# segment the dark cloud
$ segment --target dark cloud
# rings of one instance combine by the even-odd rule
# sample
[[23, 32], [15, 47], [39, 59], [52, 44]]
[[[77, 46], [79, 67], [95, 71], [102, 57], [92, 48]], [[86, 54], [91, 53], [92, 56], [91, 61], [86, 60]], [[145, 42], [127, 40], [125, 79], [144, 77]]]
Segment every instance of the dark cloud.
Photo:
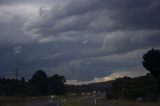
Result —
[[126, 52], [135, 50], [140, 49], [151, 47], [159, 47], [160, 43], [159, 42], [160, 38], [159, 33], [160, 35], [160, 31], [156, 30], [157, 31], [147, 30], [139, 30], [141, 31], [137, 30], [139, 31], [117, 31], [110, 33], [110, 35], [105, 37], [104, 43], [102, 49], [102, 50], [107, 51], [111, 53], [124, 53]]
[[[0, 14], [0, 35], [0, 55], [1, 59], [0, 62], [1, 66], [0, 69], [3, 75], [5, 75], [15, 68], [22, 68], [24, 75], [30, 76], [35, 70], [40, 68], [46, 70], [49, 75], [57, 73], [64, 74], [68, 79], [89, 80], [94, 78], [112, 74], [114, 72], [140, 70], [144, 71], [141, 63], [142, 55], [150, 48], [154, 47], [159, 48], [160, 46], [160, 27], [159, 23], [160, 19], [160, 0], [120, 0], [64, 0], [58, 2], [58, 0], [54, 1], [46, 0], [50, 6], [53, 2], [52, 8], [49, 8], [45, 5], [40, 8], [37, 8], [38, 13], [36, 18], [23, 18], [26, 17], [33, 17], [27, 15], [23, 17], [24, 14], [20, 16], [13, 13], [17, 13], [14, 10], [12, 15], [10, 12], [8, 15], [2, 10], [4, 14]], [[27, 1], [21, 0], [1, 0], [0, 5], [10, 5], [20, 3], [22, 6], [27, 3], [35, 4], [39, 2], [38, 0]], [[44, 4], [43, 0], [39, 3]], [[26, 7], [27, 10], [30, 7]]]
[[119, 4], [120, 8], [118, 8], [117, 14], [114, 16], [112, 17], [115, 17], [117, 24], [121, 24], [126, 26], [127, 27], [135, 29], [160, 29], [160, 27], [158, 23], [159, 23], [160, 13], [158, 11], [160, 10], [159, 5], [160, 7], [160, 1], [156, 0], [147, 0], [143, 1], [133, 0], [130, 1], [124, 0], [121, 1], [126, 1]]
[[30, 3], [30, 4], [35, 3], [52, 3], [50, 2], [54, 3], [52, 2], [55, 1], [53, 2], [58, 1], [58, 0], [44, 0], [46, 1], [42, 0], [0, 0], [0, 5], [4, 5], [17, 4]]
[[32, 40], [32, 37], [27, 35], [23, 30], [23, 25], [25, 21], [25, 19], [19, 16], [17, 16], [13, 14], [11, 14], [7, 12], [2, 12], [0, 15], [0, 30], [1, 28], [0, 35], [0, 42], [1, 46], [4, 45], [8, 44], [6, 45], [12, 44], [10, 45], [17, 44], [22, 44], [32, 42], [33, 38]]
[[145, 29], [159, 29], [160, 27], [158, 23], [159, 23], [159, 19], [160, 17], [159, 13], [160, 7], [159, 9], [160, 2], [156, 0], [148, 0], [144, 1], [130, 0], [131, 1], [124, 0], [120, 1], [110, 0], [93, 0], [92, 2], [84, 0], [80, 1], [76, 1], [72, 0], [70, 2], [65, 5], [61, 5], [53, 7], [51, 10], [46, 11], [40, 16], [39, 20], [34, 21], [29, 25], [28, 29], [35, 29], [34, 32], [39, 34], [42, 35], [58, 35], [62, 33], [73, 31], [86, 31], [93, 32], [97, 31], [100, 32], [104, 32], [120, 30], [135, 30], [140, 29], [138, 30]]

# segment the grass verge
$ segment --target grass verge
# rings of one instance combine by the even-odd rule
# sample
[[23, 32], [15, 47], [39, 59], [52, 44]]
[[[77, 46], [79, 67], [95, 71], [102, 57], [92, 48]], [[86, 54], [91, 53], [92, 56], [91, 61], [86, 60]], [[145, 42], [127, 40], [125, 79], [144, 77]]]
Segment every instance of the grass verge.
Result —
[[45, 101], [49, 99], [50, 98], [46, 96], [44, 97], [0, 97], [0, 106], [19, 106], [23, 104], [27, 104], [32, 103], [41, 102]]
[[133, 101], [119, 100], [113, 100], [109, 101], [109, 103], [116, 104], [124, 105], [129, 106], [160, 106], [160, 103], [144, 102], [137, 102]]

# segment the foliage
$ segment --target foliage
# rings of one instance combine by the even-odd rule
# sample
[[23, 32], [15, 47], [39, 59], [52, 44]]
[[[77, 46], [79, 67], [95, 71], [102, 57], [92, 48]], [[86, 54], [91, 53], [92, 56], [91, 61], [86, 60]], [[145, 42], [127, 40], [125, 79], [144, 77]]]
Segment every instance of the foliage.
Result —
[[83, 85], [67, 85], [67, 91], [71, 93], [75, 93], [80, 94], [82, 92], [87, 92], [88, 94], [88, 92], [92, 93], [94, 91], [100, 91], [104, 92], [106, 89], [110, 89], [112, 84], [112, 81], [108, 81], [106, 82], [94, 83]]
[[39, 70], [35, 72], [35, 73], [30, 80], [26, 81], [25, 78], [21, 78], [21, 80], [17, 79], [7, 79], [3, 78], [2, 80], [0, 77], [0, 96], [32, 96], [42, 96], [50, 94], [61, 95], [59, 94], [64, 94], [66, 91], [66, 87], [64, 83], [65, 83], [65, 78], [64, 76], [60, 76], [57, 74], [51, 77], [47, 77], [47, 75], [44, 71], [40, 70]]
[[48, 85], [47, 76], [45, 72], [41, 70], [38, 70], [32, 77], [32, 78], [33, 79], [29, 80], [28, 84], [29, 83], [30, 94], [35, 95], [47, 95], [48, 91]]
[[157, 87], [155, 82], [151, 74], [146, 74], [148, 75], [134, 78], [125, 77], [123, 78], [119, 78], [114, 81], [113, 80], [112, 87], [113, 93], [112, 91], [113, 98], [117, 98], [134, 99], [134, 101], [137, 97], [141, 97], [147, 99], [151, 98], [150, 99], [150, 100], [154, 98], [158, 90], [158, 87]]
[[144, 67], [149, 71], [151, 71], [149, 72], [153, 75], [157, 82], [159, 87], [159, 94], [160, 92], [160, 50], [156, 49], [152, 49], [150, 50], [146, 53], [143, 55], [143, 61], [142, 62]]
[[12, 79], [0, 79], [0, 95], [4, 95], [13, 96], [25, 95], [25, 94], [27, 91], [27, 85], [25, 81], [23, 81]]
[[64, 94], [66, 91], [66, 87], [64, 83], [67, 81], [65, 80], [64, 76], [60, 76], [57, 74], [55, 74], [55, 75], [48, 78], [48, 81], [49, 85], [48, 83], [50, 94], [59, 95]]
[[142, 62], [144, 67], [149, 71], [150, 71], [151, 74], [155, 77], [160, 77], [160, 50], [156, 49], [152, 49], [150, 50], [146, 53], [143, 55], [143, 61]]

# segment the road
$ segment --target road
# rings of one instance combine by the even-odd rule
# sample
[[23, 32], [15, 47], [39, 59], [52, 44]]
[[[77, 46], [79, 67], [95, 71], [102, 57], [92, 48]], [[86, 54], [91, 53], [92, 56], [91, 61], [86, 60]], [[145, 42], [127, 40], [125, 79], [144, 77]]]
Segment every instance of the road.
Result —
[[93, 103], [94, 105], [95, 102], [95, 98], [96, 100], [96, 102], [102, 102], [102, 100], [105, 100], [105, 94], [100, 94], [98, 95], [92, 95], [84, 97], [79, 100], [81, 103]]
[[[102, 94], [98, 95], [92, 96], [94, 95], [90, 96], [89, 96], [82, 98], [81, 98], [79, 102], [82, 103], [84, 103], [95, 104], [95, 100], [96, 98], [96, 103], [101, 106], [129, 106], [125, 104], [117, 104], [109, 102], [108, 103], [105, 99], [105, 94]], [[105, 101], [105, 102], [104, 103], [104, 101]]]
[[48, 101], [48, 102], [37, 103], [24, 105], [22, 106], [59, 106], [56, 102], [52, 101]]

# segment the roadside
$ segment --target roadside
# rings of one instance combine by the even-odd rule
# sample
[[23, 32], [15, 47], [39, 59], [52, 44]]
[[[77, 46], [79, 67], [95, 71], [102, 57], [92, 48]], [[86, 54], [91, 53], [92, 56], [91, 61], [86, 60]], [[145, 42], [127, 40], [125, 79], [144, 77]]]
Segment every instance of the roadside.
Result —
[[64, 106], [156, 106], [160, 106], [160, 103], [146, 102], [140, 102], [125, 100], [107, 100], [105, 99], [105, 95], [103, 94], [99, 94], [101, 95], [95, 95], [96, 99], [96, 105], [95, 104], [94, 95], [86, 96], [78, 98], [79, 101], [75, 102], [72, 102], [68, 104], [64, 104]]
[[[61, 103], [60, 106], [155, 106], [160, 106], [160, 103], [140, 102], [129, 101], [115, 100], [105, 100], [102, 95], [100, 96], [96, 96], [97, 98], [97, 103], [96, 105], [94, 104], [94, 100], [93, 96], [89, 96], [85, 97], [86, 96], [67, 97], [67, 102], [65, 103]], [[51, 101], [49, 96], [45, 96], [47, 97], [24, 97], [26, 98], [18, 97], [14, 98], [16, 97], [0, 97], [0, 106], [55, 106], [53, 101]]]

